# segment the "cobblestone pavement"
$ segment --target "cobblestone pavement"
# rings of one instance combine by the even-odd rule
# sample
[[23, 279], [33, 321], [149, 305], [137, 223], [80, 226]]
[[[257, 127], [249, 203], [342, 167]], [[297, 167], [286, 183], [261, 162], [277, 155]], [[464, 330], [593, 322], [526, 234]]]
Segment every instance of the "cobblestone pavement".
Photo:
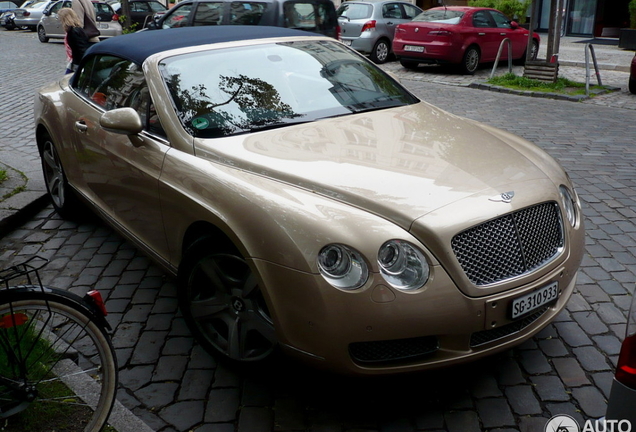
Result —
[[[243, 369], [218, 361], [206, 354], [192, 339], [177, 309], [174, 282], [130, 244], [95, 219], [79, 224], [59, 219], [50, 206], [24, 221], [22, 225], [0, 239], [0, 264], [7, 264], [38, 253], [52, 260], [44, 272], [44, 283], [82, 293], [95, 286], [107, 300], [121, 370], [119, 400], [156, 431], [239, 432], [282, 431], [360, 432], [364, 431], [541, 432], [551, 415], [568, 414], [581, 421], [602, 416], [624, 329], [625, 317], [636, 279], [636, 172], [634, 111], [593, 104], [520, 97], [413, 79], [427, 73], [402, 74], [403, 83], [420, 97], [451, 112], [499, 127], [530, 139], [558, 159], [570, 173], [583, 200], [587, 226], [587, 251], [574, 296], [559, 318], [529, 342], [497, 356], [463, 366], [405, 376], [359, 379], [329, 375], [282, 359], [273, 364]], [[62, 44], [40, 44], [33, 32], [0, 32], [1, 89], [0, 160], [13, 148], [25, 159], [37, 157], [32, 134], [31, 97], [36, 86], [59, 76], [64, 66]]]

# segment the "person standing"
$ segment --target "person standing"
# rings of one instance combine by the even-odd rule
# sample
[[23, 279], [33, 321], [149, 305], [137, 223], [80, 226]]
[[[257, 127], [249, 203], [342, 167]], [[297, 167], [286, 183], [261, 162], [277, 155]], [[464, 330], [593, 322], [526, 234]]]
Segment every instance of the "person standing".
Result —
[[58, 12], [58, 16], [66, 34], [64, 39], [67, 55], [69, 62], [66, 71], [67, 74], [75, 71], [81, 60], [86, 50], [91, 44], [76, 13], [71, 8], [63, 8]]
[[76, 14], [86, 35], [91, 43], [99, 42], [99, 37], [100, 33], [96, 25], [96, 16], [94, 8], [90, 0], [72, 0], [72, 9]]

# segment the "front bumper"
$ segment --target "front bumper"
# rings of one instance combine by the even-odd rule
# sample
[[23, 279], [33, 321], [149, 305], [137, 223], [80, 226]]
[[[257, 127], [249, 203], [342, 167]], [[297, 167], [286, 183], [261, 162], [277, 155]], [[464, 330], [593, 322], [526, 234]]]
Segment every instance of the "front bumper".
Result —
[[[426, 289], [415, 293], [400, 292], [386, 286], [377, 274], [360, 291], [344, 292], [331, 287], [318, 275], [303, 273], [262, 261], [255, 261], [266, 287], [276, 287], [264, 290], [272, 309], [279, 340], [284, 351], [316, 366], [343, 373], [363, 375], [385, 374], [423, 370], [477, 359], [509, 348], [530, 338], [544, 327], [564, 308], [574, 289], [576, 277], [565, 270], [565, 262], [536, 280], [503, 293], [473, 299], [462, 294], [442, 268], [436, 265], [432, 270], [433, 278]], [[558, 282], [560, 294], [556, 301], [527, 316], [511, 321], [509, 314], [512, 300], [548, 285], [553, 282]]]

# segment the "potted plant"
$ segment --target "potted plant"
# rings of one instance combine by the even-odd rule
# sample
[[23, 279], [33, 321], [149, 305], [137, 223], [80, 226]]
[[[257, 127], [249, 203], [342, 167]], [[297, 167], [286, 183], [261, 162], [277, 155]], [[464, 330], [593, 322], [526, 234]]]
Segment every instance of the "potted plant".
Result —
[[632, 50], [636, 50], [636, 0], [631, 0], [628, 6], [629, 15], [630, 21], [630, 28], [624, 28], [620, 29], [619, 36], [619, 48], [627, 49]]

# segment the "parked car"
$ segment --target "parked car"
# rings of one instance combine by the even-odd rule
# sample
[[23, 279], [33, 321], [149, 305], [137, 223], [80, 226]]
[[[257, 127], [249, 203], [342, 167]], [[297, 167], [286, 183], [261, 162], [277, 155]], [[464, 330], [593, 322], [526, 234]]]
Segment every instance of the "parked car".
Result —
[[12, 11], [18, 7], [19, 6], [10, 1], [0, 1], [0, 13], [3, 13], [8, 11]]
[[[15, 15], [14, 11], [18, 8], [13, 2], [8, 2], [13, 5], [10, 9], [6, 10], [0, 14], [0, 26], [5, 28], [7, 30], [12, 30], [18, 27], [14, 23]], [[30, 4], [34, 3], [35, 0], [28, 0], [23, 2], [19, 7], [24, 8]]]
[[[162, 16], [168, 9], [163, 4], [155, 0], [129, 0], [130, 13], [131, 23], [136, 25], [137, 30], [147, 27], [154, 16]], [[118, 15], [123, 15], [121, 4], [120, 2], [112, 2], [109, 3]]]
[[164, 29], [191, 26], [224, 25], [244, 25], [275, 26], [291, 28], [319, 33], [335, 38], [339, 38], [339, 31], [338, 22], [334, 5], [331, 0], [267, 0], [247, 1], [225, 0], [186, 0], [177, 4], [167, 12], [155, 23], [151, 23], [150, 28]]
[[572, 182], [556, 161], [536, 146], [512, 134], [447, 113], [420, 100], [366, 58], [330, 37], [270, 26], [220, 26], [212, 32], [204, 27], [172, 29], [169, 37], [157, 37], [155, 30], [132, 33], [95, 44], [89, 49], [75, 73], [40, 89], [34, 100], [36, 139], [42, 159], [44, 178], [55, 209], [65, 217], [77, 215], [78, 202], [84, 202], [177, 277], [179, 304], [190, 329], [205, 348], [237, 361], [258, 361], [281, 349], [316, 365], [358, 374], [379, 374], [418, 370], [467, 361], [505, 350], [532, 337], [561, 312], [571, 295], [585, 247], [582, 211]]
[[[610, 392], [605, 420], [617, 421], [621, 422], [626, 421], [632, 425], [636, 425], [636, 412], [633, 407], [636, 407], [636, 296], [633, 296], [632, 302], [626, 326], [626, 335], [621, 347], [615, 375]], [[632, 72], [633, 68], [634, 63], [632, 63]]]
[[[502, 41], [506, 38], [510, 39], [512, 46], [512, 57], [516, 60], [524, 61], [528, 44], [529, 31], [523, 28], [495, 9], [470, 7], [436, 7], [428, 10], [416, 17], [411, 22], [398, 25], [393, 44], [393, 50], [405, 68], [415, 68], [420, 63], [446, 63], [458, 65], [465, 74], [473, 74], [481, 63], [494, 61]], [[534, 32], [530, 50], [532, 59], [536, 58], [539, 49], [540, 37]], [[501, 59], [508, 59], [508, 46], [505, 43]]]
[[[52, 3], [45, 9], [37, 27], [38, 37], [41, 42], [45, 43], [52, 39], [63, 39], [65, 36], [65, 31], [59, 19], [58, 14], [59, 10], [63, 8], [71, 7], [73, 3], [69, 0], [61, 0]], [[96, 15], [96, 25], [100, 32], [100, 39], [114, 37], [122, 34], [122, 27], [118, 20], [118, 16], [107, 3], [99, 1], [92, 2]]]
[[35, 32], [38, 24], [46, 7], [56, 0], [44, 0], [42, 1], [38, 1], [16, 9], [14, 11], [15, 16], [14, 21], [15, 26], [21, 28], [23, 27]]
[[636, 94], [636, 55], [635, 55], [632, 60], [630, 69], [630, 73], [628, 87], [629, 85], [629, 90], [632, 94]]
[[410, 21], [422, 12], [420, 8], [406, 1], [379, 0], [381, 1], [349, 1], [342, 3], [337, 11], [339, 24], [341, 31], [341, 38], [342, 42], [358, 51], [368, 55], [376, 63], [385, 63], [392, 53], [392, 43], [396, 26], [401, 23]]

